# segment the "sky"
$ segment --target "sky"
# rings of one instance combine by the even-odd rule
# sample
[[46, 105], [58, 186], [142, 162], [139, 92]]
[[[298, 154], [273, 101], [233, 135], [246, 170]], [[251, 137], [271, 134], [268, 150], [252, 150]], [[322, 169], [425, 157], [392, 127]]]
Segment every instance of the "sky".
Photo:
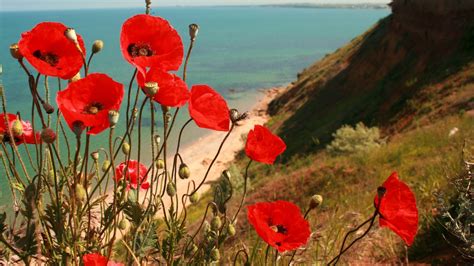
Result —
[[[0, 11], [29, 10], [41, 10], [64, 9], [78, 9], [86, 7], [89, 8], [103, 8], [112, 7], [117, 8], [136, 7], [140, 7], [144, 6], [144, 0], [0, 0]], [[300, 1], [284, 0], [156, 0], [152, 0], [152, 7], [157, 5], [164, 6], [193, 6], [226, 5], [245, 5], [268, 4], [304, 3], [387, 3], [391, 0], [304, 0]]]

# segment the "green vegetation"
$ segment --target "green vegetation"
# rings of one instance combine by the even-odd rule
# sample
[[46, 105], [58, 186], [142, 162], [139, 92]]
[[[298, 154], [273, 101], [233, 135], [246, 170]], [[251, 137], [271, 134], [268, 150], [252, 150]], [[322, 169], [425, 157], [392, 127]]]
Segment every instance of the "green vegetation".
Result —
[[379, 147], [385, 142], [381, 139], [379, 129], [376, 127], [368, 128], [362, 123], [358, 123], [354, 128], [348, 125], [344, 125], [334, 133], [332, 135], [334, 139], [332, 141], [326, 148], [329, 153], [335, 155], [348, 154], [352, 154], [360, 152], [366, 152]]

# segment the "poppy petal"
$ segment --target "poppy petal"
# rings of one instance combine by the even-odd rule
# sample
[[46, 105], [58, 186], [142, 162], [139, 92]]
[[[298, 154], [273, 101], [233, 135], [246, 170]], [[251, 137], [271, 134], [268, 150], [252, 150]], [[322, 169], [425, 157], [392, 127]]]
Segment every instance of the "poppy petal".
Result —
[[255, 161], [268, 164], [273, 164], [276, 159], [276, 157], [283, 153], [286, 149], [286, 145], [283, 140], [279, 137], [271, 133], [267, 128], [260, 125], [255, 125], [253, 130], [248, 133], [245, 151], [248, 157]]
[[229, 109], [226, 102], [223, 97], [214, 90], [209, 85], [193, 85], [191, 92], [191, 97], [189, 103], [189, 111], [190, 115], [199, 127], [220, 131], [229, 131], [230, 125], [230, 120]]
[[[395, 172], [390, 175], [390, 177], [381, 185], [387, 190], [382, 198], [379, 209], [380, 216], [379, 223], [381, 227], [387, 227], [400, 236], [408, 246], [412, 245], [418, 229], [418, 211], [414, 194], [404, 182], [400, 181], [396, 172]], [[375, 200], [376, 207], [379, 201], [376, 195]]]

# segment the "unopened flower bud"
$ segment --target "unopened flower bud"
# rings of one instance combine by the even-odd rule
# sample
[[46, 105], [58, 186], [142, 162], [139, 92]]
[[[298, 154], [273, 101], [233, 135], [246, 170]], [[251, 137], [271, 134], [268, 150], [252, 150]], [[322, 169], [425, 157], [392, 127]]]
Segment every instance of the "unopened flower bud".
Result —
[[211, 221], [211, 230], [214, 231], [218, 231], [222, 225], [222, 222], [219, 216], [214, 216], [212, 220]]
[[103, 164], [102, 162], [102, 171], [105, 172], [108, 170], [111, 164], [111, 162], [107, 160], [104, 160]]
[[144, 85], [143, 89], [144, 91], [148, 96], [152, 97], [158, 92], [159, 88], [159, 87], [157, 82], [146, 82]]
[[155, 144], [159, 146], [161, 142], [161, 137], [159, 135], [155, 135], [154, 138]]
[[22, 135], [23, 133], [23, 126], [20, 120], [17, 119], [13, 121], [11, 128], [12, 134], [16, 137], [18, 137]]
[[238, 110], [236, 109], [231, 109], [229, 112], [231, 121], [235, 123], [236, 122], [239, 120], [240, 114]]
[[114, 128], [117, 123], [118, 123], [119, 117], [119, 112], [118, 112], [114, 110], [110, 110], [108, 113], [109, 119], [109, 123], [111, 128]]
[[164, 162], [165, 161], [161, 159], [157, 159], [155, 165], [156, 163], [156, 168], [159, 169], [163, 169], [165, 165]]
[[183, 179], [187, 179], [189, 178], [191, 173], [190, 174], [190, 170], [189, 167], [185, 164], [184, 163], [180, 165], [179, 169], [179, 173], [178, 173], [180, 178]]
[[204, 234], [206, 234], [210, 233], [211, 229], [211, 226], [207, 220], [205, 222], [204, 220], [203, 227], [202, 226]]
[[78, 43], [77, 35], [75, 29], [71, 28], [69, 28], [65, 30], [65, 33], [64, 33], [67, 38], [68, 39], [73, 42], [76, 43]]
[[50, 144], [54, 142], [56, 140], [57, 136], [55, 132], [50, 128], [43, 128], [41, 132], [41, 139], [46, 143]]
[[43, 108], [47, 114], [51, 114], [54, 113], [54, 109], [55, 110], [53, 106], [49, 103], [47, 102], [45, 102], [42, 104]]
[[234, 225], [231, 223], [229, 223], [227, 228], [227, 232], [229, 236], [234, 236], [236, 234], [236, 230]]
[[95, 53], [93, 54], [100, 52], [103, 48], [104, 44], [102, 40], [95, 40], [92, 46], [92, 53]]
[[126, 142], [125, 141], [122, 145], [122, 151], [125, 155], [129, 155], [130, 153], [130, 145]]
[[130, 224], [130, 222], [126, 219], [125, 218], [123, 219], [119, 222], [118, 227], [120, 230], [124, 230], [128, 228]]
[[198, 34], [199, 29], [199, 25], [193, 23], [189, 25], [189, 34], [192, 41], [194, 41], [196, 38]]
[[211, 251], [210, 256], [211, 260], [215, 262], [219, 261], [220, 259], [220, 253], [218, 249], [217, 248], [213, 248]]
[[81, 75], [79, 71], [78, 73], [73, 76], [73, 77], [68, 80], [68, 83], [71, 83], [77, 81], [81, 79]]
[[81, 185], [83, 184], [78, 184], [76, 185], [75, 194], [76, 198], [79, 202], [83, 202], [85, 201], [87, 196], [85, 188]]
[[85, 128], [84, 123], [81, 121], [78, 120], [72, 123], [72, 130], [75, 134], [77, 137], [81, 137], [80, 136], [84, 130]]
[[98, 161], [99, 157], [99, 152], [95, 151], [91, 153], [91, 156], [94, 161]]
[[199, 200], [199, 196], [198, 193], [195, 193], [191, 195], [189, 199], [192, 204], [196, 204]]
[[10, 50], [11, 56], [15, 59], [19, 60], [23, 58], [23, 56], [20, 51], [19, 48], [18, 44], [17, 43], [13, 43], [15, 44], [10, 45]]
[[169, 196], [172, 197], [176, 195], [176, 189], [175, 185], [171, 182], [167, 184], [166, 191]]
[[231, 174], [229, 170], [224, 170], [222, 174], [223, 174], [223, 176], [229, 180], [231, 179]]
[[323, 201], [323, 197], [320, 195], [313, 195], [311, 198], [309, 208], [312, 209], [316, 208], [321, 205]]

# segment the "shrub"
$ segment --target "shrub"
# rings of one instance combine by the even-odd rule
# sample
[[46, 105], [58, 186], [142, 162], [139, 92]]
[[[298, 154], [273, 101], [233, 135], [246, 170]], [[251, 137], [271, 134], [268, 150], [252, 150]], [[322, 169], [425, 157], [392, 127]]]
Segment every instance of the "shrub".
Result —
[[361, 122], [354, 127], [348, 125], [344, 125], [333, 134], [333, 141], [327, 146], [327, 150], [333, 155], [350, 154], [361, 152], [365, 152], [374, 148], [378, 148], [384, 144], [384, 140], [380, 138], [380, 133], [378, 128], [376, 127], [369, 128]]

